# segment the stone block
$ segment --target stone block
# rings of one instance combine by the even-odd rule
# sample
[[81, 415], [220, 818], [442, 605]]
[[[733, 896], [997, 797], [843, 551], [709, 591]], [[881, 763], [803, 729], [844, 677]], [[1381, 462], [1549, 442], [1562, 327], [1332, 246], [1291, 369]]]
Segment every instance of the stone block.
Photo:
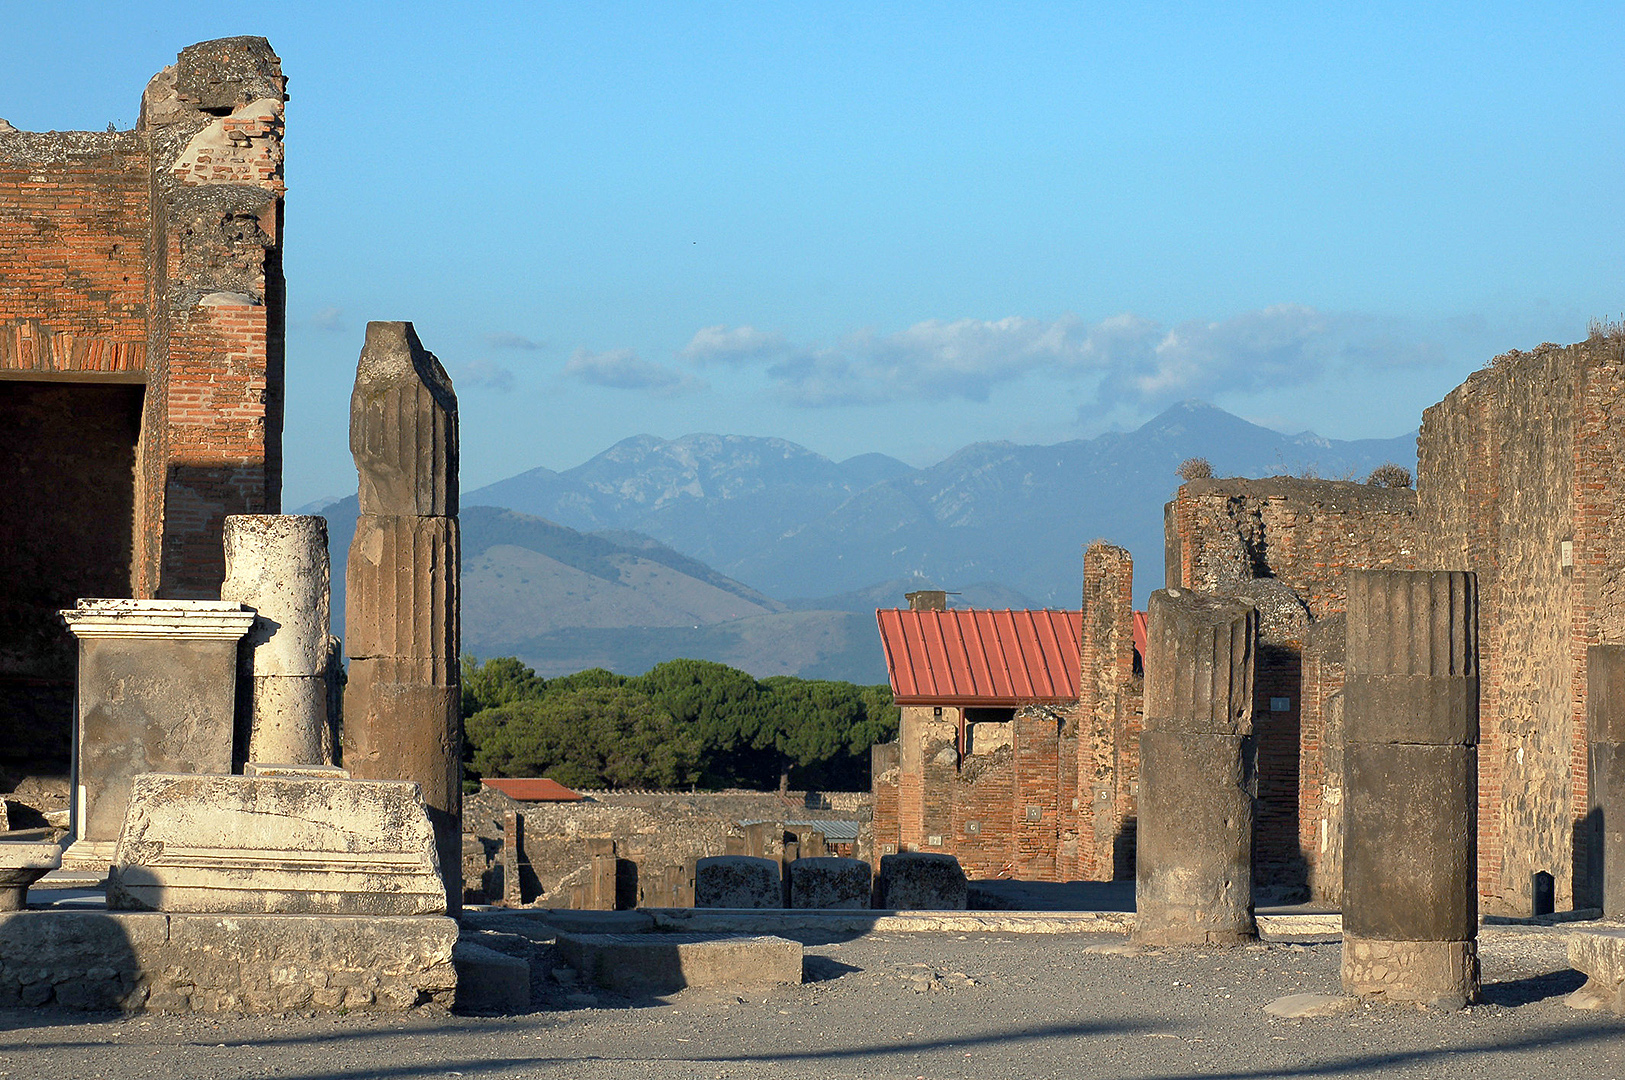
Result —
[[1477, 676], [1384, 675], [1349, 675], [1345, 682], [1346, 741], [1375, 744], [1477, 745], [1479, 737], [1479, 681]]
[[968, 903], [968, 883], [957, 859], [952, 855], [937, 853], [907, 852], [882, 856], [880, 872], [880, 907], [890, 910], [966, 910]]
[[318, 516], [288, 515], [232, 515], [225, 518], [223, 540], [226, 571], [220, 594], [223, 601], [238, 601], [257, 615], [242, 644], [243, 674], [251, 676], [319, 676], [325, 664], [329, 623], [330, 573], [326, 519]]
[[724, 855], [702, 858], [697, 861], [695, 876], [695, 906], [705, 908], [779, 908], [783, 902], [779, 863], [775, 860], [757, 857]]
[[350, 447], [360, 476], [359, 507], [362, 515], [455, 516], [458, 512], [458, 409], [452, 382], [437, 358], [423, 347], [410, 322], [369, 322], [351, 400]]
[[31, 841], [0, 839], [0, 912], [19, 911], [25, 908], [28, 887], [61, 864], [62, 848], [54, 841]]
[[1586, 664], [1587, 740], [1591, 743], [1625, 743], [1625, 645], [1596, 645], [1588, 648]]
[[162, 988], [168, 1001], [185, 997], [187, 1003], [163, 1010], [267, 1012], [293, 1008], [393, 1011], [431, 1003], [450, 1007], [458, 980], [453, 958], [459, 930], [455, 919], [443, 917], [224, 915], [168, 915], [169, 945], [157, 963], [144, 968], [154, 980], [154, 999]]
[[462, 1013], [510, 1014], [529, 1012], [531, 1003], [531, 971], [529, 962], [471, 942], [459, 941], [452, 954], [457, 977], [454, 1007]]
[[133, 777], [146, 772], [229, 773], [232, 767], [238, 642], [254, 622], [254, 614], [235, 602], [193, 601], [84, 600], [62, 617], [79, 640], [78, 727], [75, 760], [81, 813], [76, 823], [75, 846], [83, 841], [101, 860], [123, 826]]
[[194, 912], [400, 916], [438, 914], [447, 908], [431, 825], [412, 783], [283, 777], [143, 775], [135, 780], [128, 817], [116, 848], [107, 888], [110, 908]]
[[[1348, 676], [1397, 676], [1478, 677], [1476, 578], [1467, 571], [1359, 570], [1345, 576], [1348, 584], [1346, 658]], [[1358, 737], [1351, 727], [1350, 741], [1367, 741]]]
[[1576, 996], [1589, 999], [1590, 1006], [1600, 1005], [1616, 1013], [1625, 1014], [1625, 929], [1590, 929], [1573, 932], [1567, 939], [1567, 952], [1570, 966], [1586, 975], [1589, 980]]
[[1255, 747], [1251, 737], [1146, 731], [1140, 735], [1140, 787], [1136, 858], [1136, 941], [1147, 944], [1230, 944], [1257, 937], [1252, 901], [1252, 840], [1255, 812]]
[[706, 987], [757, 990], [802, 982], [803, 948], [799, 942], [772, 936], [747, 937], [685, 934], [625, 935], [621, 934], [560, 934], [556, 945], [557, 953], [587, 981], [617, 992], [631, 994], [667, 993], [690, 987]]
[[1345, 748], [1345, 863], [1343, 905], [1345, 928], [1354, 937], [1392, 941], [1461, 941], [1475, 938], [1477, 927], [1476, 848], [1477, 748], [1465, 746], [1355, 745]]
[[872, 870], [869, 863], [849, 858], [823, 856], [801, 858], [789, 863], [791, 907], [799, 909], [868, 909], [872, 890]]
[[1593, 742], [1588, 747], [1588, 813], [1584, 822], [1585, 848], [1584, 887], [1576, 899], [1601, 908], [1608, 917], [1616, 918], [1625, 913], [1625, 747], [1609, 742]]
[[1479, 1000], [1480, 973], [1475, 940], [1387, 940], [1363, 938], [1344, 932], [1341, 982], [1348, 993], [1400, 1002], [1419, 1002], [1446, 1008], [1459, 1008]]
[[1255, 606], [1242, 599], [1200, 594], [1176, 588], [1154, 591], [1148, 605], [1148, 655], [1145, 662], [1145, 729], [1248, 736], [1252, 730], [1254, 652], [1258, 618]]
[[398, 658], [458, 660], [458, 632], [460, 536], [458, 520], [447, 517], [380, 516], [363, 514], [359, 517], [347, 564], [346, 652], [352, 658]]

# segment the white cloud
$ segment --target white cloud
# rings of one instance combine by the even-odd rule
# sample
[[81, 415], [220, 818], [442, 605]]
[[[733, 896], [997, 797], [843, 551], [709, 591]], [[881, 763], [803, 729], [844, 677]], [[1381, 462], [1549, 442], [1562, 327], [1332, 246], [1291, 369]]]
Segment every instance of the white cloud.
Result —
[[698, 366], [717, 363], [762, 365], [778, 395], [790, 404], [812, 407], [958, 398], [982, 402], [996, 385], [1034, 377], [1092, 381], [1100, 401], [1154, 407], [1185, 398], [1309, 383], [1337, 364], [1371, 368], [1435, 362], [1440, 352], [1421, 341], [1418, 329], [1367, 316], [1328, 315], [1305, 306], [1286, 303], [1216, 321], [1193, 320], [1169, 327], [1129, 312], [1092, 323], [1070, 313], [1049, 321], [1016, 316], [995, 320], [927, 320], [888, 335], [860, 329], [834, 345], [801, 346], [749, 326], [702, 328], [679, 356]]
[[619, 389], [643, 391], [657, 397], [673, 397], [705, 389], [708, 384], [684, 372], [639, 358], [632, 349], [618, 349], [595, 353], [578, 347], [563, 370], [564, 375], [590, 384]]
[[327, 306], [320, 309], [309, 318], [308, 325], [314, 329], [326, 332], [342, 332], [346, 330], [347, 326], [342, 309], [336, 306]]
[[545, 348], [545, 343], [540, 343], [516, 333], [508, 331], [488, 333], [484, 335], [487, 345], [493, 348], [533, 351]]
[[503, 366], [482, 358], [478, 358], [460, 366], [457, 371], [457, 380], [463, 384], [487, 388], [503, 392], [511, 391], [515, 385], [515, 376], [511, 370]]

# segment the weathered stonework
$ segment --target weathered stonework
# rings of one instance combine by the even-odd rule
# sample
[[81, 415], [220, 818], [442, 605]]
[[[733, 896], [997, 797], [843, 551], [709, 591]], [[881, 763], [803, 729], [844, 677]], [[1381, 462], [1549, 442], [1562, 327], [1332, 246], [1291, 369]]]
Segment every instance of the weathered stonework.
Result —
[[330, 575], [326, 523], [322, 517], [283, 515], [233, 515], [226, 518], [224, 534], [226, 577], [221, 587], [221, 599], [238, 601], [256, 612], [254, 624], [242, 645], [238, 703], [238, 755], [242, 761], [295, 764], [319, 764], [333, 761], [333, 748], [327, 745], [329, 727], [327, 686]]
[[357, 778], [409, 780], [419, 784], [437, 836], [449, 910], [455, 913], [462, 903], [461, 770], [462, 737], [459, 662], [458, 430], [456, 400], [441, 362], [423, 348], [409, 322], [371, 322], [368, 327], [351, 401], [351, 449], [358, 469], [361, 511], [347, 569], [346, 647], [351, 660], [345, 694], [344, 763]]
[[1252, 856], [1254, 819], [1253, 674], [1258, 617], [1256, 607], [1242, 600], [1167, 589], [1154, 592], [1149, 603], [1145, 730], [1140, 734], [1140, 821], [1138, 826], [1135, 941], [1150, 944], [1228, 944], [1256, 938], [1252, 898]]
[[1343, 903], [1345, 989], [1363, 995], [1461, 1005], [1476, 1001], [1479, 989], [1476, 949], [1478, 917], [1477, 867], [1478, 611], [1475, 581], [1470, 572], [1370, 571], [1351, 573], [1348, 586], [1345, 745], [1347, 801]]
[[1584, 870], [1576, 889], [1576, 905], [1601, 908], [1606, 916], [1616, 919], [1625, 914], [1625, 645], [1597, 645], [1587, 649], [1588, 811], [1584, 820]]
[[782, 887], [778, 860], [742, 855], [710, 856], [697, 860], [695, 872], [695, 908], [778, 908], [782, 906]]
[[867, 909], [870, 905], [872, 882], [872, 868], [868, 863], [855, 859], [825, 856], [800, 858], [789, 864], [790, 890], [790, 907], [801, 909]]
[[0, 455], [12, 469], [0, 506], [0, 759], [32, 770], [66, 772], [75, 647], [54, 616], [83, 596], [214, 599], [224, 575], [220, 535], [226, 514], [277, 512], [281, 489], [285, 294], [281, 261], [283, 78], [277, 58], [264, 38], [242, 37], [191, 45], [147, 86], [137, 129], [123, 133], [0, 131]]
[[880, 863], [878, 907], [890, 910], [965, 910], [968, 903], [968, 887], [965, 875], [954, 857], [944, 854], [920, 852], [882, 856]]
[[80, 643], [78, 744], [75, 749], [74, 842], [64, 858], [67, 865], [97, 872], [105, 872], [126, 816], [134, 777], [144, 773], [224, 774], [231, 772], [238, 643], [254, 622], [254, 614], [236, 603], [219, 601], [86, 600], [61, 615]]
[[396, 1011], [421, 1006], [450, 1008], [457, 984], [451, 955], [459, 933], [456, 921], [445, 917], [326, 917], [251, 915], [171, 915], [151, 913], [50, 910], [0, 914], [0, 1007], [49, 1006], [72, 1009], [215, 1013], [263, 1013], [300, 1009], [324, 1011]]
[[181, 912], [389, 916], [443, 914], [446, 907], [432, 829], [414, 784], [300, 776], [196, 776], [146, 775], [135, 778], [128, 814], [115, 851], [106, 893], [112, 909]]

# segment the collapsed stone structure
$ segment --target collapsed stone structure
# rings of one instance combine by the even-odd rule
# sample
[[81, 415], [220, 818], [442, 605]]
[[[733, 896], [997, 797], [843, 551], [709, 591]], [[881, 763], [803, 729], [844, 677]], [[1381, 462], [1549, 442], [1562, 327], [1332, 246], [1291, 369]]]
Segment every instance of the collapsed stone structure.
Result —
[[[1347, 574], [1362, 569], [1471, 570], [1478, 582], [1481, 737], [1478, 768], [1477, 887], [1487, 914], [1530, 914], [1537, 874], [1551, 874], [1558, 908], [1596, 906], [1605, 900], [1609, 752], [1619, 735], [1591, 729], [1591, 648], [1625, 644], [1625, 339], [1616, 328], [1567, 347], [1548, 345], [1499, 357], [1423, 414], [1416, 490], [1319, 479], [1198, 479], [1182, 485], [1165, 511], [1165, 586], [1248, 599], [1260, 612], [1253, 703], [1258, 769], [1253, 871], [1260, 888], [1342, 900], [1347, 772], [1345, 722]], [[1057, 805], [1055, 878], [1105, 879], [1132, 875], [1143, 695], [1132, 652], [1132, 564], [1124, 552], [1096, 543], [1086, 553], [1077, 702], [1047, 704], [1063, 742], [1043, 772]], [[963, 859], [973, 877], [1048, 875], [1011, 857], [1027, 803], [1045, 804], [979, 780], [1006, 774], [1004, 762], [979, 761], [934, 728], [907, 729], [902, 744], [875, 749], [876, 843], [926, 849], [933, 834], [952, 852], [969, 841], [998, 854]], [[941, 805], [942, 830], [924, 834], [894, 826], [917, 759], [923, 805]], [[977, 810], [978, 833], [966, 833], [953, 808], [981, 798], [991, 808]]]
[[282, 264], [284, 79], [278, 58], [264, 38], [242, 36], [192, 45], [148, 84], [134, 131], [25, 133], [0, 122], [0, 456], [11, 466], [0, 509], [0, 766], [13, 773], [66, 775], [69, 756], [76, 644], [54, 613], [83, 597], [216, 599], [224, 571], [221, 540], [226, 515], [276, 513], [280, 502], [285, 314]]
[[973, 878], [1011, 877], [1045, 880], [1122, 877], [1132, 875], [1142, 675], [1131, 602], [1132, 560], [1124, 549], [1096, 543], [1085, 552], [1083, 611], [946, 612], [943, 592], [910, 593], [913, 611], [877, 612], [901, 715], [899, 739], [872, 749], [873, 834], [875, 855], [910, 851], [954, 854]]

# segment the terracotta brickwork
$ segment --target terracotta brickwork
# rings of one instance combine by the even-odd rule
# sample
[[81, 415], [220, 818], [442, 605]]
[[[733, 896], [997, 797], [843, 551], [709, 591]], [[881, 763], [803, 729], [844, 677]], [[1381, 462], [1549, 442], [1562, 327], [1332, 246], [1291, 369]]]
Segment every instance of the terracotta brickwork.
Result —
[[940, 851], [955, 855], [971, 879], [1010, 877], [1026, 880], [1107, 880], [1132, 876], [1142, 682], [1133, 641], [1132, 560], [1124, 549], [1097, 543], [1086, 551], [1079, 661], [1086, 677], [1078, 700], [1030, 702], [996, 710], [953, 706], [903, 705], [898, 742], [875, 747], [872, 760], [873, 826], [877, 854], [894, 841], [897, 850]]
[[[39, 385], [88, 388], [69, 412], [101, 407], [96, 384], [122, 384], [140, 399], [133, 446], [106, 445], [95, 460], [36, 456], [29, 474], [10, 478], [44, 498], [107, 460], [122, 460], [127, 493], [109, 489], [106, 528], [122, 531], [118, 563], [103, 583], [113, 596], [215, 598], [224, 574], [221, 537], [225, 515], [280, 510], [285, 294], [281, 268], [283, 79], [278, 59], [263, 38], [232, 38], [191, 46], [147, 85], [135, 131], [28, 133], [0, 127], [0, 407], [7, 421], [39, 414]], [[19, 566], [10, 566], [1, 587], [0, 696], [6, 704], [23, 695], [38, 706], [4, 710], [13, 726], [67, 724], [68, 712], [49, 702], [71, 683], [72, 641], [55, 620], [55, 609], [73, 605], [82, 579], [68, 544], [54, 566], [32, 567], [60, 589], [18, 586]], [[43, 520], [6, 522], [6, 528], [41, 533], [64, 525]], [[2, 756], [38, 740], [9, 738]]]

